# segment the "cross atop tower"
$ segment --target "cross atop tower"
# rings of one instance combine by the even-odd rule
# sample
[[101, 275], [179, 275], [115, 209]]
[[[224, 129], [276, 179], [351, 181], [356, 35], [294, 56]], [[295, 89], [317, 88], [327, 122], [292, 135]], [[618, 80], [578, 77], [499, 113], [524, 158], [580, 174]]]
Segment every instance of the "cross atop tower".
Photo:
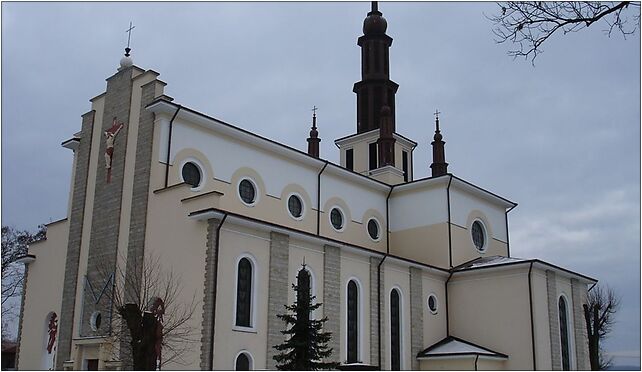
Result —
[[131, 51], [130, 44], [132, 30], [135, 28], [130, 20], [130, 25], [128, 29], [124, 32], [128, 33], [128, 39], [127, 46], [125, 50], [126, 52], [125, 56], [129, 57], [130, 54], [128, 53]]
[[436, 109], [434, 113], [436, 120], [436, 132], [438, 133], [440, 131], [439, 126], [439, 115], [441, 112]]
[[315, 106], [312, 107], [314, 108], [310, 111], [313, 111], [313, 116], [316, 116], [316, 111], [319, 109]]

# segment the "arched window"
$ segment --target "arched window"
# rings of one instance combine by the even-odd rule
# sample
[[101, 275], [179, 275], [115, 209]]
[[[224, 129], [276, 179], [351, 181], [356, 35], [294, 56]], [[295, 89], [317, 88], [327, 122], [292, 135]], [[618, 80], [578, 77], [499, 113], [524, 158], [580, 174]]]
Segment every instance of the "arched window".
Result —
[[247, 353], [243, 352], [242, 352], [237, 355], [237, 357], [235, 363], [235, 370], [240, 371], [247, 371], [252, 370], [251, 359], [251, 358]]
[[571, 354], [570, 349], [570, 345], [567, 306], [565, 298], [562, 296], [560, 296], [558, 305], [559, 309], [559, 314], [560, 336], [561, 340], [560, 340], [562, 352], [562, 370], [570, 370], [570, 358]]
[[358, 330], [359, 318], [358, 314], [359, 310], [359, 293], [358, 286], [355, 280], [349, 280], [347, 288], [347, 363], [354, 363], [358, 362], [358, 348], [359, 344], [358, 342], [359, 332]]
[[252, 306], [253, 267], [251, 262], [247, 257], [243, 257], [238, 263], [237, 272], [237, 282], [236, 305], [236, 317], [235, 326], [250, 327], [252, 326], [251, 322]]
[[400, 292], [396, 289], [392, 289], [390, 296], [390, 310], [391, 330], [390, 334], [391, 356], [391, 370], [401, 370], [401, 305]]

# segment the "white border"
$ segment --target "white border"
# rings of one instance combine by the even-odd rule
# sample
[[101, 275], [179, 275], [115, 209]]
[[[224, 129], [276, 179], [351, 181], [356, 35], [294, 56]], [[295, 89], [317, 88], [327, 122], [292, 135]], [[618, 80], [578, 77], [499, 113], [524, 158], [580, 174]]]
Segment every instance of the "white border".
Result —
[[182, 172], [184, 165], [190, 162], [194, 163], [197, 167], [200, 173], [201, 179], [199, 185], [195, 187], [190, 188], [191, 191], [198, 191], [202, 190], [206, 183], [207, 173], [205, 172], [205, 168], [200, 161], [193, 157], [189, 157], [184, 159], [181, 163], [179, 170], [179, 175], [182, 182], [187, 182], [183, 178]]
[[[232, 323], [232, 329], [236, 331], [256, 333], [257, 332], [256, 321], [256, 312], [257, 290], [256, 280], [258, 277], [258, 268], [256, 259], [251, 253], [247, 252], [238, 255], [235, 261], [234, 292]], [[236, 324], [238, 281], [238, 271], [239, 263], [243, 258], [247, 258], [250, 262], [252, 267], [251, 297], [250, 304], [250, 327], [236, 325]]]
[[[249, 207], [253, 207], [257, 204], [260, 199], [260, 189], [257, 184], [255, 180], [248, 176], [245, 176], [240, 178], [238, 182], [236, 184], [236, 192], [239, 199], [245, 206]], [[255, 195], [253, 203], [246, 203], [243, 199], [240, 194], [240, 183], [244, 180], [248, 180], [253, 186], [255, 191]]]
[[97, 332], [100, 328], [100, 326], [97, 326], [96, 323], [96, 319], [99, 314], [101, 317], [101, 326], [102, 324], [102, 315], [100, 311], [94, 311], [91, 315], [89, 320], [91, 329], [95, 332]]
[[[486, 253], [488, 247], [489, 241], [489, 237], [488, 230], [482, 220], [478, 218], [474, 218], [470, 226], [470, 233], [469, 235], [474, 248], [477, 252], [482, 253]], [[481, 248], [477, 248], [473, 239], [473, 235], [472, 228], [475, 222], [479, 222], [481, 224], [484, 237], [484, 243], [482, 247]]]
[[363, 294], [364, 292], [362, 284], [358, 277], [352, 276], [347, 279], [344, 286], [345, 290], [345, 325], [344, 350], [346, 358], [346, 362], [347, 364], [348, 340], [348, 285], [350, 281], [354, 281], [357, 286], [358, 316], [357, 341], [357, 363], [363, 363], [365, 352], [364, 354], [363, 348], [365, 343], [363, 338], [364, 334], [363, 329], [364, 316], [363, 305]]
[[[332, 229], [333, 229], [338, 232], [342, 232], [345, 230], [347, 223], [346, 219], [346, 215], [343, 209], [338, 205], [333, 205], [330, 209], [328, 213], [328, 221]], [[337, 209], [338, 209], [341, 214], [342, 218], [342, 226], [340, 229], [336, 229], [331, 220], [332, 210], [336, 208]]]
[[403, 292], [400, 286], [394, 284], [388, 293], [387, 303], [388, 313], [388, 350], [389, 354], [388, 363], [388, 369], [392, 371], [392, 345], [391, 332], [392, 328], [391, 321], [391, 295], [392, 291], [396, 289], [398, 291], [400, 304], [399, 309], [399, 328], [400, 342], [400, 370], [405, 370], [404, 345], [404, 318], [403, 314], [404, 308], [404, 299]]
[[247, 370], [254, 370], [254, 360], [252, 355], [248, 350], [244, 349], [241, 349], [236, 355], [233, 360], [233, 365], [231, 369], [232, 371], [236, 371], [236, 365], [238, 357], [242, 354], [244, 354], [248, 357], [249, 361], [249, 369]]
[[[375, 242], [379, 242], [381, 239], [382, 233], [381, 224], [379, 220], [375, 217], [373, 216], [368, 219], [365, 226], [367, 235], [371, 240]], [[374, 220], [377, 226], [378, 237], [376, 239], [372, 238], [370, 234], [368, 229], [368, 225], [371, 220]]]
[[[439, 302], [437, 297], [436, 294], [435, 294], [431, 292], [427, 297], [426, 300], [426, 305], [431, 314], [437, 314], [439, 310]], [[436, 308], [434, 311], [430, 308], [429, 303], [429, 301], [430, 297], [434, 297], [435, 306]]]
[[[292, 192], [287, 195], [285, 202], [285, 207], [288, 214], [292, 219], [299, 221], [304, 219], [306, 211], [306, 206], [304, 201], [302, 197], [299, 193], [295, 192]], [[294, 196], [298, 198], [301, 203], [301, 216], [297, 217], [294, 216], [289, 209], [289, 198], [293, 196]]]

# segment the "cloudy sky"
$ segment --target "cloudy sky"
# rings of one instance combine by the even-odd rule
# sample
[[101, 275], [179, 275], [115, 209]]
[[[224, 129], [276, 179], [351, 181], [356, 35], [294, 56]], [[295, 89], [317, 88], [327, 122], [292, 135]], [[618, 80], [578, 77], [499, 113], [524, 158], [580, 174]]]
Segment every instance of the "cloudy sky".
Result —
[[[397, 97], [397, 132], [418, 141], [414, 164], [416, 178], [429, 175], [429, 143], [433, 130], [433, 112], [439, 108], [450, 172], [519, 203], [510, 214], [511, 249], [514, 256], [539, 258], [587, 274], [614, 288], [622, 298], [617, 324], [606, 346], [623, 363], [639, 365], [640, 335], [640, 36], [604, 35], [605, 25], [599, 24], [575, 34], [554, 36], [534, 63], [506, 56], [509, 46], [495, 44], [489, 16], [497, 11], [494, 3], [380, 3], [380, 9], [388, 21], [388, 33], [394, 40], [391, 50], [391, 78], [400, 85]], [[89, 99], [105, 91], [105, 78], [115, 73], [127, 39], [125, 31], [132, 20], [136, 27], [132, 36], [133, 60], [139, 67], [156, 70], [167, 83], [166, 93], [183, 105], [292, 146], [305, 150], [313, 105], [317, 105], [322, 157], [338, 163], [338, 152], [332, 141], [356, 131], [356, 100], [351, 85], [360, 79], [360, 52], [356, 42], [370, 3], [2, 3], [2, 224], [28, 229], [66, 216], [72, 153], [59, 145], [80, 129], [81, 115], [90, 109]]]

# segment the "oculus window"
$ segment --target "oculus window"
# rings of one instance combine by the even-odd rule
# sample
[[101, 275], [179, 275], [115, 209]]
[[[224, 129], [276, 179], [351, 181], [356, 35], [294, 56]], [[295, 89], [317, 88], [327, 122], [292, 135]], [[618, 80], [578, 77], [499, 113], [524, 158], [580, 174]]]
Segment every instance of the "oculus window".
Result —
[[291, 195], [288, 199], [288, 210], [292, 217], [297, 218], [301, 218], [303, 214], [303, 204], [301, 198], [296, 195]]
[[239, 184], [239, 195], [243, 202], [249, 205], [255, 204], [256, 199], [256, 189], [254, 185], [251, 181], [247, 179], [243, 179]]
[[181, 172], [182, 177], [185, 183], [189, 184], [194, 188], [199, 186], [201, 182], [202, 177], [201, 172], [199, 168], [194, 162], [188, 162], [183, 165]]
[[436, 314], [438, 309], [438, 304], [436, 296], [434, 294], [430, 294], [428, 297], [428, 302], [427, 300], [428, 307], [430, 311], [432, 314]]
[[330, 215], [330, 220], [333, 227], [337, 230], [341, 230], [344, 226], [343, 215], [341, 211], [337, 208], [336, 207], [331, 210]]
[[370, 238], [374, 240], [378, 240], [380, 236], [379, 227], [379, 225], [377, 221], [373, 218], [368, 221], [367, 226], [368, 236], [369, 234]]
[[481, 253], [485, 250], [486, 240], [486, 234], [485, 229], [482, 223], [478, 220], [473, 222], [471, 230], [472, 239], [475, 246]]

